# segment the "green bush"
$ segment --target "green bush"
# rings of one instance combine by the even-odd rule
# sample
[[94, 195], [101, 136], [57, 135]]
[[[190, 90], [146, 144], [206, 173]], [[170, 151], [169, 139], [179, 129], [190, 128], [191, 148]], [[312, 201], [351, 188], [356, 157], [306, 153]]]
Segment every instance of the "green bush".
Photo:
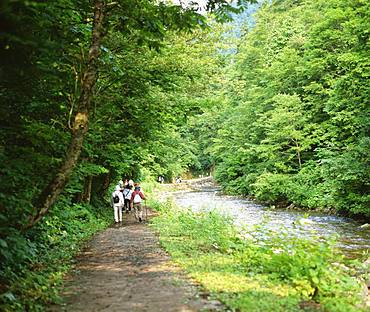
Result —
[[265, 173], [257, 177], [256, 182], [252, 185], [254, 193], [257, 199], [264, 201], [279, 202], [287, 201], [291, 192], [292, 182], [290, 175], [279, 174]]

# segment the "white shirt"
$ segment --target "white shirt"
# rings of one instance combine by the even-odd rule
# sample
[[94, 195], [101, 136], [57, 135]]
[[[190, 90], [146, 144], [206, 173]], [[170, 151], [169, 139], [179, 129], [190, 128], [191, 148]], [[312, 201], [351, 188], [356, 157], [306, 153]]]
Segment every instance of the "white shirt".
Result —
[[[113, 205], [124, 205], [124, 199], [123, 195], [121, 191], [117, 191], [117, 190], [113, 192], [112, 195], [112, 201]], [[114, 204], [113, 199], [116, 196], [120, 197], [119, 198], [119, 203], [115, 203]]]

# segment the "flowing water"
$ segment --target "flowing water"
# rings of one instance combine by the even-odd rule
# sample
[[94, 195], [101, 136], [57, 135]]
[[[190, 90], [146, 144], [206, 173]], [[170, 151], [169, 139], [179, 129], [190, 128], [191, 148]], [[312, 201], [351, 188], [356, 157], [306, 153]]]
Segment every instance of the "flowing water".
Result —
[[364, 253], [369, 255], [370, 251], [370, 228], [361, 228], [361, 223], [355, 221], [347, 218], [319, 213], [310, 213], [307, 217], [307, 212], [277, 209], [272, 209], [255, 203], [255, 202], [237, 197], [223, 195], [215, 188], [210, 188], [199, 191], [192, 191], [178, 192], [174, 194], [174, 200], [176, 204], [184, 209], [190, 209], [195, 212], [215, 210], [222, 214], [232, 218], [236, 226], [241, 227], [248, 225], [255, 225], [263, 222], [266, 227], [274, 230], [282, 228], [292, 235], [314, 236], [324, 240], [337, 235], [338, 247], [347, 257], [354, 258], [360, 257]]

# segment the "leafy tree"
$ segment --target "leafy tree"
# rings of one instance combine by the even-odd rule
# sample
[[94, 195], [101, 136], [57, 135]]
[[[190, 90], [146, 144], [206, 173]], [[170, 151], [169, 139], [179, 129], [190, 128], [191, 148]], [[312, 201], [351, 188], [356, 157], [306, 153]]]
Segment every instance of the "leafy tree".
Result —
[[216, 161], [216, 176], [227, 189], [246, 194], [256, 195], [261, 199], [289, 202], [312, 208], [333, 208], [355, 214], [369, 215], [368, 202], [369, 167], [367, 158], [361, 153], [366, 150], [369, 130], [368, 79], [368, 48], [366, 44], [369, 35], [365, 29], [368, 24], [368, 4], [363, 1], [332, 0], [328, 1], [297, 1], [293, 2], [277, 1], [265, 5], [257, 14], [257, 23], [240, 38], [233, 69], [229, 72], [233, 83], [226, 86], [232, 104], [222, 115], [217, 137], [209, 144]]

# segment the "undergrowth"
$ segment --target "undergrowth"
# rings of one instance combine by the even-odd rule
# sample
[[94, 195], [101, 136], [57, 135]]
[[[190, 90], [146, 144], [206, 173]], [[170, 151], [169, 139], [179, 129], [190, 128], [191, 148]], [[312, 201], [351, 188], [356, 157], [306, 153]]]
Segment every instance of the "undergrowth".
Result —
[[74, 257], [83, 245], [85, 241], [98, 231], [107, 227], [111, 218], [111, 210], [106, 208], [98, 208], [85, 204], [78, 204], [66, 206], [61, 203], [54, 208], [49, 215], [29, 232], [25, 235], [12, 228], [8, 228], [8, 235], [0, 239], [0, 246], [1, 267], [0, 276], [1, 286], [0, 311], [43, 311], [46, 305], [52, 302], [59, 302], [58, 292], [63, 280], [63, 276], [70, 268]]
[[216, 298], [220, 300], [233, 311], [329, 311], [333, 312], [350, 311], [362, 311], [360, 294], [361, 288], [359, 281], [351, 275], [351, 264], [342, 265], [344, 258], [334, 252], [334, 242], [312, 239], [293, 237], [285, 233], [283, 229], [269, 230], [262, 225], [251, 227], [240, 231], [235, 228], [231, 220], [214, 212], [193, 213], [176, 208], [170, 202], [156, 207], [162, 213], [152, 221], [153, 228], [159, 232], [161, 244], [186, 271]]

